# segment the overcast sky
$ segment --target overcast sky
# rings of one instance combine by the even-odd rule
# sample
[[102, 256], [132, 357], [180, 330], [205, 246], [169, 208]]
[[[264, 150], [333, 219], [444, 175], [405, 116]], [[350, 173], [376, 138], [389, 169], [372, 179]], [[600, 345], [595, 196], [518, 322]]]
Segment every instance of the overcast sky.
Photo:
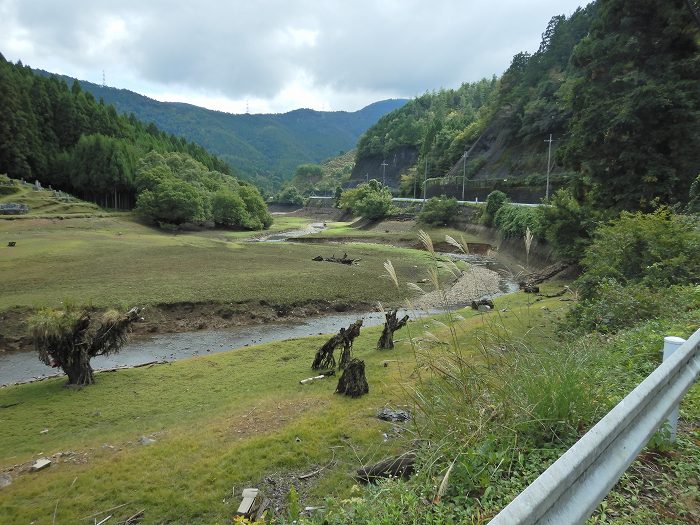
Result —
[[9, 60], [101, 84], [104, 71], [108, 86], [129, 89], [159, 100], [185, 102], [233, 113], [245, 113], [247, 102], [251, 113], [285, 112], [302, 106], [322, 110], [355, 110], [380, 99], [417, 96], [428, 90], [458, 87], [461, 83], [503, 73], [515, 52], [536, 50], [548, 20], [556, 14], [568, 15], [588, 2], [576, 0], [246, 0], [120, 0], [0, 0], [0, 52]]

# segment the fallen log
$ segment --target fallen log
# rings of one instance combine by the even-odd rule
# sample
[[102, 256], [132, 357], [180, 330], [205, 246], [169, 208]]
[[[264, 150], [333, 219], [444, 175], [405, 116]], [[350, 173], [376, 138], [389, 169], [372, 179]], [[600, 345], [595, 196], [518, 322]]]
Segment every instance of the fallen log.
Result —
[[397, 477], [408, 478], [415, 470], [414, 466], [416, 458], [416, 454], [410, 451], [400, 455], [383, 460], [373, 465], [366, 465], [357, 470], [355, 478], [360, 482], [369, 483], [378, 479], [392, 477]]
[[523, 280], [519, 282], [520, 288], [523, 289], [527, 286], [534, 286], [543, 282], [551, 278], [564, 270], [570, 266], [569, 264], [562, 262], [557, 262], [538, 271], [524, 276]]
[[326, 262], [331, 262], [348, 265], [351, 265], [360, 261], [362, 259], [351, 259], [347, 257], [347, 252], [341, 258], [337, 258], [334, 253], [331, 257], [325, 257], [325, 258], [320, 255], [316, 256], [311, 260], [319, 262], [325, 261]]

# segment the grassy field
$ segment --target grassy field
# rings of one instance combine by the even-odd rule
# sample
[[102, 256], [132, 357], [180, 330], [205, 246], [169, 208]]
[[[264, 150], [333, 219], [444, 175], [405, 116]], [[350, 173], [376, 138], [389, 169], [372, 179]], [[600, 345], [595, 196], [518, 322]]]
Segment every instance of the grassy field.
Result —
[[[64, 300], [97, 306], [193, 302], [243, 302], [264, 300], [276, 304], [296, 304], [322, 299], [373, 303], [378, 300], [390, 303], [395, 294], [388, 279], [382, 278], [384, 261], [391, 258], [403, 282], [424, 277], [426, 254], [418, 251], [371, 244], [356, 244], [339, 247], [305, 245], [293, 243], [257, 243], [244, 241], [252, 232], [228, 232], [220, 230], [171, 234], [143, 225], [126, 215], [63, 220], [31, 219], [0, 222], [0, 272], [3, 277], [3, 292], [0, 298], [0, 310], [17, 306], [28, 307], [55, 305]], [[334, 252], [339, 256], [347, 251], [349, 257], [363, 260], [354, 266], [312, 262], [315, 255], [331, 256]], [[302, 226], [309, 220], [296, 217], [277, 217], [273, 229], [280, 230]], [[6, 246], [10, 239], [18, 244], [13, 249]]]
[[26, 204], [30, 208], [27, 214], [15, 216], [6, 216], [0, 215], [0, 220], [24, 219], [30, 217], [56, 217], [61, 216], [66, 217], [83, 216], [104, 215], [106, 212], [94, 204], [76, 199], [62, 200], [56, 198], [53, 191], [45, 189], [37, 192], [32, 185], [25, 185], [15, 180], [18, 192], [8, 195], [0, 195], [0, 204], [11, 203]]
[[[447, 327], [439, 321], [420, 320], [397, 334], [402, 340], [393, 351], [375, 350], [380, 328], [365, 329], [355, 344], [355, 354], [366, 362], [370, 394], [355, 400], [334, 395], [335, 378], [301, 386], [298, 381], [313, 374], [310, 365], [315, 351], [326, 338], [316, 337], [263, 345], [154, 367], [98, 374], [97, 385], [79, 390], [63, 389], [64, 379], [0, 389], [0, 472], [22, 464], [10, 472], [12, 484], [0, 490], [0, 523], [53, 523], [79, 523], [82, 518], [119, 505], [114, 522], [146, 508], [144, 523], [229, 524], [244, 486], [258, 486], [266, 476], [290, 479], [300, 488], [305, 504], [322, 503], [324, 495], [348, 496], [354, 482], [350, 474], [362, 463], [373, 462], [404, 447], [411, 433], [385, 441], [383, 433], [393, 436], [390, 425], [374, 417], [381, 406], [407, 404], [407, 392], [414, 379], [415, 354], [408, 340], [409, 328], [420, 352], [434, 353], [442, 351], [424, 331], [444, 340], [450, 336]], [[490, 334], [520, 334], [532, 344], [542, 344], [552, 336], [552, 323], [569, 304], [556, 298], [534, 302], [531, 296], [516, 294], [496, 299], [497, 308], [509, 310], [485, 315], [463, 310], [458, 329], [460, 343], [478, 359], [480, 343]], [[55, 463], [48, 469], [37, 473], [24, 472], [29, 461], [51, 455]], [[329, 464], [334, 457], [333, 465], [303, 482], [294, 477]], [[156, 441], [144, 446], [137, 442], [144, 435]], [[391, 360], [388, 367], [381, 366], [384, 360]]]
[[484, 242], [476, 237], [454, 228], [439, 228], [418, 224], [414, 221], [394, 221], [388, 220], [359, 227], [353, 222], [333, 222], [327, 223], [327, 229], [315, 234], [306, 237], [310, 239], [318, 239], [338, 241], [358, 241], [393, 244], [395, 245], [420, 247], [417, 238], [419, 230], [426, 231], [431, 237], [434, 243], [445, 243], [445, 236], [449, 235], [458, 240], [463, 238], [465, 242]]

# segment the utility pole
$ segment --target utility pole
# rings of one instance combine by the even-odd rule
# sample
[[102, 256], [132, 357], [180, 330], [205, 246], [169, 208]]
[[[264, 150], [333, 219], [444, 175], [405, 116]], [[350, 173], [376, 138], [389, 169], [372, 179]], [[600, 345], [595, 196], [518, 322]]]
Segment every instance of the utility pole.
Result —
[[468, 151], [464, 151], [463, 162], [463, 172], [462, 191], [461, 200], [464, 201], [465, 199], [465, 191], [466, 169], [466, 164], [468, 156]]
[[551, 147], [553, 140], [552, 135], [550, 132], [549, 139], [544, 141], [549, 143], [548, 146], [548, 163], [547, 167], [546, 188], [546, 200], [549, 201], [549, 185], [551, 165]]
[[383, 168], [383, 175], [382, 184], [385, 185], [386, 185], [386, 177], [385, 179], [386, 166], [388, 166], [388, 165], [385, 160], [384, 160], [382, 164], [381, 165]]
[[425, 164], [424, 183], [423, 194], [424, 192], [423, 199], [424, 205], [426, 201], [427, 181], [428, 161], [427, 155], [426, 157]]
[[418, 176], [416, 172], [414, 175], [414, 186], [413, 197], [414, 201], [416, 199], [417, 185], [417, 178]]

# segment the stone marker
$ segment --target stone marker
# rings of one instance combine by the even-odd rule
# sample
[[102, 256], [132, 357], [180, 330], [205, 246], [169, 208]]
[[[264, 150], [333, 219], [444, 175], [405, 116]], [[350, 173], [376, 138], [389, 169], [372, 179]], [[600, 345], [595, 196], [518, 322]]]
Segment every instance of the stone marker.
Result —
[[247, 488], [242, 490], [242, 495], [243, 499], [241, 502], [237, 511], [237, 514], [243, 516], [250, 516], [253, 509], [254, 504], [260, 490], [253, 488]]
[[30, 470], [33, 472], [39, 471], [44, 469], [50, 466], [52, 462], [49, 459], [45, 458], [40, 458], [33, 464]]
[[12, 483], [12, 479], [10, 475], [8, 474], [2, 474], [4, 475], [0, 475], [0, 488], [4, 488]]

